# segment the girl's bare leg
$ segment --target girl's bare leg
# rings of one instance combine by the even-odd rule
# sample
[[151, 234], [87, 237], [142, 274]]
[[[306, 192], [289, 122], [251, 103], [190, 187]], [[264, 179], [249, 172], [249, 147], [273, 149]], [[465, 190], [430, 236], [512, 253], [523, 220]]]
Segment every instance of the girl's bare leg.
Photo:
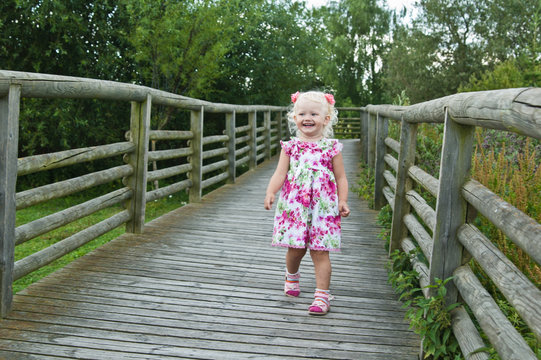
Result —
[[306, 253], [307, 249], [305, 248], [288, 248], [288, 250], [286, 254], [286, 264], [287, 270], [290, 274], [294, 274], [298, 272], [300, 264], [302, 259]]
[[315, 268], [316, 288], [324, 290], [329, 290], [330, 286], [331, 277], [332, 269], [329, 255], [329, 251], [312, 251], [311, 249], [310, 254]]

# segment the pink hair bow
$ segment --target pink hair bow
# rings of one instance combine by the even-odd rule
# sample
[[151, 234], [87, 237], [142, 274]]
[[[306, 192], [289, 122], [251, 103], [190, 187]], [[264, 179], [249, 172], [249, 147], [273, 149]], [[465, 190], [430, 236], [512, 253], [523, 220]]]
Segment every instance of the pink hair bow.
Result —
[[329, 104], [333, 105], [335, 104], [335, 100], [333, 95], [331, 94], [324, 94], [325, 97]]
[[297, 100], [300, 94], [300, 92], [299, 91], [295, 92], [297, 93], [291, 94], [291, 99], [292, 103], [295, 103]]

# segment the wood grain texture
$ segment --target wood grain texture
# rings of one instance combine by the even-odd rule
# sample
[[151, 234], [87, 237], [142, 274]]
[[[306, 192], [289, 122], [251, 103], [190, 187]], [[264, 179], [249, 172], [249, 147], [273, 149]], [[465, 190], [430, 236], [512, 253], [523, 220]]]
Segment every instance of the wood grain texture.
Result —
[[[310, 257], [306, 256], [301, 265], [301, 297], [290, 298], [283, 295], [284, 249], [270, 247], [274, 212], [263, 209], [264, 191], [278, 161], [277, 156], [238, 178], [236, 184], [228, 184], [202, 198], [201, 202], [189, 204], [146, 224], [144, 234], [125, 234], [27, 288], [14, 297], [13, 310], [0, 325], [0, 355], [12, 359], [86, 358], [103, 359], [308, 359], [417, 359], [420, 340], [408, 327], [401, 304], [388, 283], [385, 267], [387, 256], [383, 242], [377, 236], [376, 213], [352, 193], [348, 201], [353, 213], [343, 220], [343, 247], [341, 253], [332, 253], [333, 273], [331, 289], [334, 295], [331, 312], [324, 317], [311, 317], [306, 312], [312, 300], [315, 283]], [[359, 140], [345, 140], [343, 155], [349, 181], [353, 185], [357, 177], [360, 145]]]
[[484, 289], [482, 285], [468, 265], [457, 268], [454, 272], [454, 281], [462, 296], [471, 309], [484, 332], [502, 359], [517, 360], [535, 360], [537, 358], [526, 342], [502, 312], [488, 292]]

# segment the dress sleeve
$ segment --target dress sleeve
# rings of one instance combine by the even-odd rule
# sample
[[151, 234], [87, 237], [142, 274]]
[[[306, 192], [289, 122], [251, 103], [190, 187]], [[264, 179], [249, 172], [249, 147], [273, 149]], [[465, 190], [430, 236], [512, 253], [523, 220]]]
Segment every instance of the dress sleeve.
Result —
[[293, 145], [293, 141], [284, 141], [280, 140], [280, 143], [282, 148], [286, 154], [286, 155], [291, 156], [292, 156], [294, 144]]
[[332, 148], [330, 152], [330, 157], [332, 158], [342, 151], [344, 145], [337, 140], [334, 140]]

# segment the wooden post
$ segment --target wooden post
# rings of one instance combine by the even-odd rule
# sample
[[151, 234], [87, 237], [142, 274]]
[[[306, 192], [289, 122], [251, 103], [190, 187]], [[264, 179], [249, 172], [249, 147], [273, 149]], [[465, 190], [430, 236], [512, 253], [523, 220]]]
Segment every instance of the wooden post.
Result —
[[376, 144], [375, 146], [376, 134], [377, 122], [375, 117], [368, 113], [368, 130], [367, 134], [368, 138], [367, 142], [368, 146], [367, 157], [367, 163], [370, 169], [374, 169], [375, 165], [375, 156]]
[[383, 193], [383, 189], [385, 184], [383, 173], [385, 169], [385, 164], [384, 157], [386, 153], [386, 147], [385, 140], [388, 135], [388, 119], [378, 114], [377, 119], [376, 153], [375, 160], [375, 170], [374, 177], [375, 175], [374, 198], [374, 209], [379, 210], [387, 203]]
[[130, 128], [131, 140], [135, 145], [135, 151], [129, 158], [129, 164], [133, 167], [134, 171], [132, 175], [128, 178], [127, 185], [133, 192], [133, 197], [128, 201], [127, 206], [131, 216], [131, 220], [126, 225], [126, 232], [139, 234], [143, 232], [145, 220], [146, 196], [148, 165], [149, 139], [152, 99], [150, 93], [144, 102], [140, 103], [136, 102], [132, 102], [131, 107], [131, 115]]
[[250, 150], [249, 155], [250, 153], [249, 167], [251, 171], [257, 167], [257, 112], [253, 111], [248, 114], [248, 123], [251, 127], [250, 132], [251, 137], [250, 144], [251, 149]]
[[361, 160], [362, 160], [364, 164], [368, 164], [368, 120], [370, 115], [369, 115], [368, 111], [362, 109], [361, 114]]
[[265, 139], [265, 159], [267, 160], [271, 158], [271, 112], [267, 110], [264, 114]]
[[229, 164], [228, 167], [228, 172], [229, 176], [228, 179], [228, 183], [235, 183], [236, 179], [236, 158], [235, 154], [236, 146], [235, 142], [236, 136], [236, 130], [235, 132], [236, 124], [236, 112], [234, 111], [231, 113], [226, 113], [226, 125], [225, 134], [229, 137], [228, 146], [228, 152], [227, 159]]
[[[277, 122], [277, 127], [278, 141], [283, 140], [284, 140], [283, 135], [283, 126], [282, 121], [283, 123], [282, 111], [278, 111], [275, 116], [275, 118]], [[278, 149], [278, 153], [280, 150], [281, 149]]]
[[204, 112], [204, 108], [202, 105], [199, 111], [191, 111], [191, 129], [193, 136], [190, 143], [191, 145], [192, 154], [190, 157], [190, 162], [192, 166], [192, 170], [190, 174], [190, 177], [192, 181], [192, 185], [189, 191], [189, 202], [200, 202], [202, 194], [202, 177], [203, 155], [202, 157], [203, 149], [202, 142], [203, 134]]
[[0, 315], [3, 319], [10, 312], [12, 304], [13, 292], [12, 286], [13, 280], [15, 237], [16, 190], [18, 145], [18, 127], [21, 86], [17, 84], [10, 84], [8, 94], [0, 99], [0, 262], [0, 269], [1, 273], [0, 280], [1, 301], [0, 308]]
[[[475, 128], [474, 126], [461, 125], [453, 121], [449, 116], [447, 107], [445, 113], [445, 127], [444, 131], [439, 180], [439, 188], [436, 206], [436, 223], [433, 235], [433, 247], [430, 268], [430, 283], [434, 285], [436, 277], [443, 280], [453, 275], [455, 269], [461, 266], [462, 256], [462, 246], [458, 240], [457, 233], [460, 226], [464, 224], [467, 214], [467, 203], [461, 195], [461, 189], [470, 176], [471, 161]], [[446, 299], [447, 305], [457, 301], [457, 290], [452, 282], [448, 282]]]
[[417, 131], [418, 125], [408, 123], [402, 119], [401, 124], [400, 149], [398, 160], [398, 170], [396, 178], [397, 182], [395, 192], [395, 200], [392, 218], [391, 233], [389, 251], [389, 255], [396, 249], [400, 249], [400, 244], [402, 239], [407, 236], [407, 229], [403, 220], [404, 216], [410, 212], [410, 206], [406, 198], [406, 194], [412, 187], [412, 182], [408, 174], [408, 170], [414, 163], [415, 159]]

